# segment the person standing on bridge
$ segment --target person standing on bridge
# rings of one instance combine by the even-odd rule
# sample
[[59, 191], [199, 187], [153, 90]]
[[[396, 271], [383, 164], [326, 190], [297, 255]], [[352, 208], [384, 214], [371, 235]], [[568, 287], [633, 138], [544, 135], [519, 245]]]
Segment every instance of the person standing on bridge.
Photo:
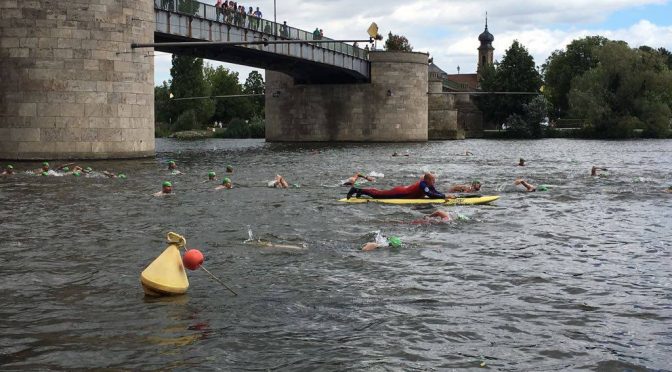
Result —
[[216, 5], [215, 3], [216, 13], [216, 21], [219, 22], [219, 19], [220, 15], [223, 15], [223, 1], [221, 0], [217, 0]]
[[280, 25], [280, 35], [283, 37], [288, 38], [289, 36], [288, 28], [286, 20], [285, 22], [284, 20], [282, 25]]
[[251, 6], [250, 5], [248, 12], [247, 10], [248, 24], [248, 28], [254, 30], [256, 30], [255, 20], [253, 7]]
[[255, 29], [257, 29], [259, 27], [260, 21], [261, 20], [263, 16], [261, 11], [260, 11], [259, 7], [257, 7], [253, 14], [254, 17], [256, 17], [255, 24]]

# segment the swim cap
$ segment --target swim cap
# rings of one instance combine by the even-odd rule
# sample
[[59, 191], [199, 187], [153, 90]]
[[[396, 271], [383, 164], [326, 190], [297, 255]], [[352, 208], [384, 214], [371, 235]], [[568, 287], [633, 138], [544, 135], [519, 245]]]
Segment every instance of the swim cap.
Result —
[[42, 166], [47, 166], [48, 168], [49, 164], [48, 162], [44, 162], [43, 161]]
[[164, 181], [162, 185], [164, 187], [172, 187], [172, 183], [168, 181]]
[[388, 238], [388, 244], [392, 247], [396, 248], [400, 248], [402, 245], [400, 238], [393, 236]]
[[548, 187], [545, 185], [541, 185], [537, 187], [537, 191], [548, 191]]
[[64, 172], [68, 172], [69, 171], [69, 167], [64, 167], [62, 169]]
[[76, 178], [77, 177], [81, 176], [81, 173], [78, 171], [74, 171], [76, 172], [73, 172], [73, 174]]
[[481, 184], [480, 180], [472, 180], [472, 185], [475, 184]]
[[47, 171], [43, 171], [42, 174], [42, 176], [48, 176], [48, 172]]
[[120, 172], [117, 176], [117, 177], [122, 179], [126, 179], [127, 177], [125, 174], [121, 173]]
[[233, 167], [231, 165], [227, 165], [226, 168], [227, 172], [231, 172], [233, 171]]
[[11, 165], [7, 165], [6, 168], [9, 169], [13, 169], [15, 168]]
[[231, 182], [231, 180], [229, 178], [225, 177], [224, 179], [223, 177], [222, 184], [232, 183]]
[[83, 170], [86, 172], [91, 172], [92, 170], [92, 168], [91, 167], [87, 167]]
[[216, 173], [211, 171], [211, 172], [208, 173], [208, 177], [215, 177], [216, 175]]

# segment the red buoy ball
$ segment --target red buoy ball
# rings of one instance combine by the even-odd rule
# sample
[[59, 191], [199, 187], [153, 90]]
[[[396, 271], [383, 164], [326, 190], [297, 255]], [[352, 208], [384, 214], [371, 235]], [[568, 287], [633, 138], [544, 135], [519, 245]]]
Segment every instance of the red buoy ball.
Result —
[[183, 262], [184, 266], [190, 270], [197, 270], [202, 264], [204, 260], [204, 256], [199, 250], [195, 249], [190, 249], [184, 254], [183, 258]]

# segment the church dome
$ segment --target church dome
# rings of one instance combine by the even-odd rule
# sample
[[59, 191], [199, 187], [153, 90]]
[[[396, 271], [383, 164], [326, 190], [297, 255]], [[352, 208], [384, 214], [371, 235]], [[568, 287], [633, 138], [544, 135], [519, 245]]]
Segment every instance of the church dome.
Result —
[[487, 24], [484, 31], [484, 32], [479, 35], [478, 39], [480, 42], [491, 43], [494, 41], [494, 36], [488, 31]]

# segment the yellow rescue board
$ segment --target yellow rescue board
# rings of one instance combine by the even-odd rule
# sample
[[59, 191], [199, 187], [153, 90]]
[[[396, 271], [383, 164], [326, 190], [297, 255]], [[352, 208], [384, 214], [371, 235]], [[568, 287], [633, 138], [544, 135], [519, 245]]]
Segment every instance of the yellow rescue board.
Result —
[[349, 199], [344, 198], [339, 200], [340, 202], [355, 203], [373, 203], [396, 204], [440, 204], [449, 206], [452, 205], [477, 205], [490, 203], [500, 198], [499, 196], [481, 196], [479, 197], [460, 198], [452, 199], [427, 199], [429, 198], [421, 199], [387, 199], [361, 198], [352, 197]]

